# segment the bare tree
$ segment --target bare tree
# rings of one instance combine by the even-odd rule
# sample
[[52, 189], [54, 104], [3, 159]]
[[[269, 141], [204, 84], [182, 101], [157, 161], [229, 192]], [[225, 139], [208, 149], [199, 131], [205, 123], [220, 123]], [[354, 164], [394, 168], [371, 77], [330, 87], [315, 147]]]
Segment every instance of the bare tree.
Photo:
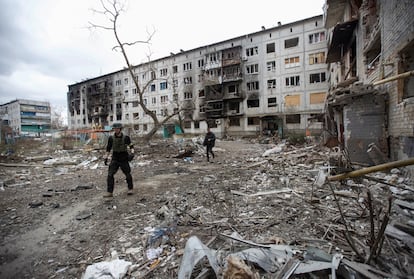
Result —
[[51, 112], [51, 128], [54, 129], [60, 129], [64, 127], [64, 122], [62, 116], [62, 112], [58, 109], [54, 107], [52, 107]]
[[[122, 1], [114, 0], [100, 0], [102, 10], [94, 10], [94, 12], [105, 16], [109, 23], [108, 25], [100, 25], [89, 22], [91, 28], [97, 28], [112, 31], [116, 40], [117, 45], [113, 47], [113, 50], [121, 51], [131, 77], [136, 87], [138, 99], [138, 103], [145, 113], [151, 117], [153, 122], [153, 127], [144, 137], [145, 141], [150, 141], [151, 139], [161, 127], [173, 117], [180, 114], [183, 109], [177, 104], [177, 108], [162, 114], [162, 118], [159, 118], [157, 114], [149, 109], [144, 101], [144, 94], [152, 83], [156, 78], [155, 75], [150, 75], [150, 79], [142, 85], [139, 84], [139, 80], [134, 75], [134, 67], [130, 62], [127, 53], [126, 47], [130, 47], [139, 44], [144, 44], [149, 45], [156, 31], [148, 32], [147, 30], [147, 38], [144, 40], [139, 40], [132, 42], [123, 42], [119, 36], [117, 23], [122, 12], [125, 12], [125, 6]], [[150, 55], [147, 55], [149, 62], [150, 60]], [[153, 71], [151, 65], [149, 71]]]

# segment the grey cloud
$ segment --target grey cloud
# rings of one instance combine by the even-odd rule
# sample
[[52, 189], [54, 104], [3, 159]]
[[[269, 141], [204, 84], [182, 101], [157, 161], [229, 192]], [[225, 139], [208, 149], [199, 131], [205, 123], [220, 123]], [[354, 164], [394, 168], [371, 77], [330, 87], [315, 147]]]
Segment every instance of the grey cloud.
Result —
[[33, 49], [31, 44], [32, 40], [31, 34], [26, 30], [21, 27], [19, 10], [20, 12], [22, 3], [19, 1], [3, 1], [0, 11], [0, 38], [2, 38], [0, 42], [0, 75], [10, 75], [20, 63], [29, 63], [35, 60], [37, 56]]

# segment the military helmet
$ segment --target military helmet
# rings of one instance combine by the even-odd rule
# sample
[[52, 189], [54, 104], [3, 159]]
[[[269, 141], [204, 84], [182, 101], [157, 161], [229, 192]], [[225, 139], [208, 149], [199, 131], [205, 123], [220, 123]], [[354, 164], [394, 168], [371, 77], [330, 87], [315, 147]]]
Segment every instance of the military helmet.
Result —
[[122, 128], [122, 124], [120, 123], [113, 123], [112, 127], [113, 129], [118, 128]]

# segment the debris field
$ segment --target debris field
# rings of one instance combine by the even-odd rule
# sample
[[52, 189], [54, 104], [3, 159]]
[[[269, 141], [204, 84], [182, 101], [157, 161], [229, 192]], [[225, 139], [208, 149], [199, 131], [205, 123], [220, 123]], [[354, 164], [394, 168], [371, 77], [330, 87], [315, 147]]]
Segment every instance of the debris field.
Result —
[[223, 139], [217, 141], [214, 151], [216, 155], [212, 162], [207, 162], [201, 138], [157, 139], [150, 143], [136, 144], [136, 157], [131, 163], [135, 194], [128, 197], [125, 178], [120, 170], [116, 175], [114, 199], [105, 199], [107, 168], [103, 162], [104, 147], [86, 144], [67, 150], [51, 139], [27, 139], [3, 152], [0, 158], [0, 229], [1, 235], [0, 278], [282, 278], [414, 278], [414, 219], [414, 182], [402, 168], [392, 168], [338, 181], [328, 179], [339, 173], [351, 171], [344, 162], [344, 154], [337, 149], [325, 147], [315, 141], [297, 145], [283, 141], [275, 142], [258, 138]]

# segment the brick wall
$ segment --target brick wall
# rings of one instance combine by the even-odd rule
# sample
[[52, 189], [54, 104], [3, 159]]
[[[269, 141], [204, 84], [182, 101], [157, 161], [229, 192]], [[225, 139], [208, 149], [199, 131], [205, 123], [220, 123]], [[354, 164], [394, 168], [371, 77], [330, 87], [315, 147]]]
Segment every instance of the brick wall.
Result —
[[[384, 76], [387, 77], [398, 74], [398, 69], [399, 55], [400, 51], [408, 46], [414, 39], [414, 6], [412, 1], [408, 0], [381, 0], [381, 6], [382, 28], [381, 34], [382, 40], [382, 57], [384, 63], [392, 63], [394, 64], [384, 66]], [[414, 98], [402, 100], [401, 97], [401, 87], [398, 86], [398, 81], [393, 81], [380, 87], [389, 93], [389, 129], [391, 156], [391, 160], [403, 159], [414, 155]]]

